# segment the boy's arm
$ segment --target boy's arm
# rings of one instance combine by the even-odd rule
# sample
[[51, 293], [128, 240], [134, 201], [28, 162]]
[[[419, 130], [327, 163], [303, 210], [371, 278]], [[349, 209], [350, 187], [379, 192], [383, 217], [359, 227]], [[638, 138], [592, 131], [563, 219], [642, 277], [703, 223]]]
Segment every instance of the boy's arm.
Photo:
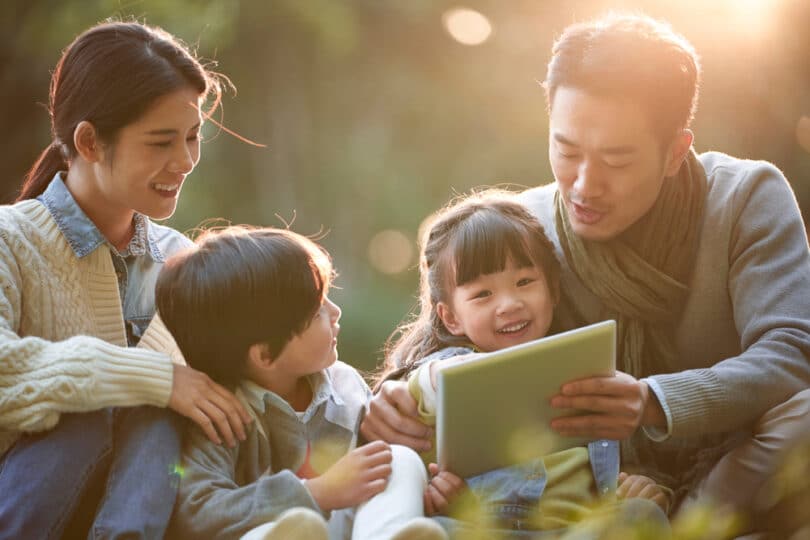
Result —
[[176, 536], [196, 538], [239, 538], [253, 528], [273, 520], [286, 510], [295, 507], [306, 507], [323, 514], [328, 519], [328, 513], [322, 512], [302, 481], [292, 471], [286, 470], [279, 472], [268, 471], [252, 483], [241, 486], [236, 483], [235, 479], [239, 448], [229, 448], [212, 443], [199, 429], [191, 429], [187, 435], [176, 510], [173, 515], [172, 530]]

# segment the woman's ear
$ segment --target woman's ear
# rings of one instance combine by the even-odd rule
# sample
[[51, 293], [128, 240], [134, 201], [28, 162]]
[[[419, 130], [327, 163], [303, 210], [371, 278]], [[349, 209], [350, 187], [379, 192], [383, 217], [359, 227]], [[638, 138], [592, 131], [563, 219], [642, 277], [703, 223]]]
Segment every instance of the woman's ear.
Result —
[[457, 336], [464, 335], [464, 331], [460, 322], [453, 312], [449, 305], [443, 302], [439, 302], [436, 307], [438, 315], [445, 327], [452, 335]]
[[102, 161], [103, 155], [103, 148], [98, 136], [97, 130], [90, 122], [85, 120], [80, 122], [76, 127], [73, 134], [73, 140], [77, 153], [86, 161], [90, 163], [94, 163]]

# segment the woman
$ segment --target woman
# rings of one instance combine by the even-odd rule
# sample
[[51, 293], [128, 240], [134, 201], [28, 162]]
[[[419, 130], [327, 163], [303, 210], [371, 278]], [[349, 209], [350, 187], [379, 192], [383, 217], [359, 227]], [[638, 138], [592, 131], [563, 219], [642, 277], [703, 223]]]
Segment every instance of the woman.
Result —
[[215, 107], [220, 98], [220, 83], [174, 37], [159, 29], [136, 23], [102, 23], [81, 34], [64, 52], [52, 76], [50, 102], [53, 140], [29, 172], [16, 205], [0, 207], [0, 491], [0, 538], [120, 537], [161, 538], [169, 518], [175, 497], [179, 436], [177, 418], [167, 407], [199, 424], [212, 440], [235, 445], [235, 436], [243, 440], [248, 414], [232, 394], [197, 371], [169, 359], [174, 342], [154, 315], [154, 283], [165, 257], [190, 243], [180, 233], [149, 221], [173, 215], [182, 184], [199, 159], [203, 102], [212, 95]]

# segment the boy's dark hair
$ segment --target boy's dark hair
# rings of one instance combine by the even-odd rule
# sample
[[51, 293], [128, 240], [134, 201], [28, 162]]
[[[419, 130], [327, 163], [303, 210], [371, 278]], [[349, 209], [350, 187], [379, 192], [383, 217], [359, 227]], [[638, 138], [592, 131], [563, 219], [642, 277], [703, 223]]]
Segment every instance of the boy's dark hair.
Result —
[[248, 350], [255, 344], [266, 344], [271, 358], [276, 358], [291, 338], [305, 330], [327, 294], [333, 275], [332, 265], [328, 254], [310, 239], [290, 231], [281, 229], [233, 226], [205, 233], [197, 239], [196, 246], [169, 258], [161, 271], [156, 284], [156, 305], [158, 313], [173, 336], [189, 365], [209, 375], [214, 381], [233, 389], [243, 377]]
[[420, 238], [420, 286], [419, 305], [408, 321], [395, 330], [386, 344], [384, 364], [376, 378], [375, 390], [386, 380], [401, 378], [413, 369], [419, 360], [442, 348], [455, 345], [471, 345], [465, 336], [454, 336], [445, 327], [438, 315], [436, 307], [439, 302], [448, 302], [453, 288], [473, 280], [482, 275], [503, 271], [510, 257], [518, 267], [533, 266], [542, 270], [551, 294], [557, 299], [559, 286], [559, 264], [554, 254], [554, 249], [542, 226], [530, 212], [516, 200], [513, 193], [497, 189], [490, 189], [459, 197], [429, 217]]
[[688, 127], [696, 111], [700, 76], [700, 67], [697, 53], [687, 39], [674, 32], [668, 24], [643, 15], [625, 14], [610, 14], [604, 18], [568, 26], [554, 44], [544, 83], [549, 113], [553, 106], [555, 94], [559, 87], [577, 88], [600, 95], [630, 97], [646, 108], [658, 134], [667, 142], [681, 129]]

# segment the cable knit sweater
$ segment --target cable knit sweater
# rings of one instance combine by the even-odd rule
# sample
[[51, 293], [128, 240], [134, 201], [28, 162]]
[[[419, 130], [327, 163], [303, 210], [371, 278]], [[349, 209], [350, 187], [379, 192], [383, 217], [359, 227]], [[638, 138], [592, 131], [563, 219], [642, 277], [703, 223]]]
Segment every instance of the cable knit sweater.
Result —
[[170, 358], [183, 362], [170, 335], [157, 317], [147, 330], [137, 348], [127, 348], [123, 315], [116, 276], [109, 250], [101, 247], [81, 259], [76, 257], [51, 215], [39, 201], [30, 200], [0, 208], [0, 384], [0, 456], [4, 453], [23, 432], [43, 431], [55, 427], [61, 413], [90, 411], [106, 407], [145, 405], [166, 406], [171, 392], [173, 371]]

